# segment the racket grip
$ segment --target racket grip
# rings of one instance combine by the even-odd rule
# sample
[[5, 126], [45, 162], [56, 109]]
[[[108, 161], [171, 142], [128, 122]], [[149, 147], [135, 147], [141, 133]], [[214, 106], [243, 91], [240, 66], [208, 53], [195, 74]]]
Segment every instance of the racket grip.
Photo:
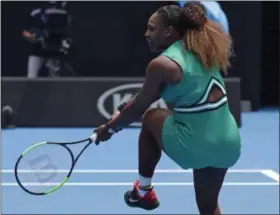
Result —
[[97, 134], [95, 132], [94, 134], [90, 136], [91, 141], [94, 142], [95, 142], [95, 141], [97, 138]]

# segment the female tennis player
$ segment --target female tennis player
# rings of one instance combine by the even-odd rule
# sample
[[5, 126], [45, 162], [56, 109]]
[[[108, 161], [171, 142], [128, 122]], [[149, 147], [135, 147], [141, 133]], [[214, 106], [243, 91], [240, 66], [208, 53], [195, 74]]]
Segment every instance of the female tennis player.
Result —
[[[140, 90], [131, 100], [124, 104], [124, 108], [106, 124], [94, 129], [98, 137], [96, 142], [107, 141], [115, 133], [137, 120], [144, 113], [139, 140], [139, 180], [136, 181], [132, 190], [126, 192], [124, 196], [126, 203], [131, 207], [138, 207], [148, 210], [157, 208], [159, 203], [152, 185], [152, 179], [154, 171], [163, 151], [177, 164], [184, 169], [193, 169], [194, 183], [197, 204], [200, 214], [221, 214], [218, 204], [218, 196], [228, 169], [238, 161], [241, 152], [241, 141], [237, 124], [229, 109], [224, 81], [219, 71], [226, 73], [230, 64], [229, 59], [232, 53], [231, 46], [232, 42], [230, 37], [215, 23], [207, 19], [205, 7], [198, 2], [188, 2], [181, 9], [175, 5], [161, 7], [150, 17], [145, 35], [151, 51], [160, 52], [159, 56], [152, 60], [147, 66], [145, 82]], [[171, 103], [174, 108], [170, 111], [165, 109], [150, 109], [146, 111], [150, 105], [161, 97], [168, 103]]]

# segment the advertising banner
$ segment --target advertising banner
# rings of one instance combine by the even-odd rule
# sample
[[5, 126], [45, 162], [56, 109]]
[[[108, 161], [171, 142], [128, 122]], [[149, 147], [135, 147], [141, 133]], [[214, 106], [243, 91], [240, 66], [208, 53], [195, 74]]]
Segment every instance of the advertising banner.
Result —
[[[95, 78], [73, 79], [66, 78], [54, 80], [45, 78], [41, 78], [36, 80], [28, 80], [24, 78], [2, 78], [2, 103], [7, 104], [13, 107], [16, 117], [15, 122], [18, 127], [93, 127], [98, 126], [106, 122], [121, 103], [128, 100], [133, 97], [143, 84], [143, 78]], [[230, 109], [238, 124], [240, 125], [240, 84], [239, 79], [235, 78], [225, 79]], [[150, 106], [155, 107], [168, 108], [168, 105], [161, 99]], [[139, 117], [139, 121], [132, 124], [131, 126], [141, 126]]]

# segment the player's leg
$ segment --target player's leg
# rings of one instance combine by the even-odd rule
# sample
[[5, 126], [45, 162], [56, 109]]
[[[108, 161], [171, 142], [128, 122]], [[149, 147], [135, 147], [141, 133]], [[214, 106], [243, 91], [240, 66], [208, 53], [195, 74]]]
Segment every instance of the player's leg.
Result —
[[216, 215], [221, 214], [221, 212], [218, 204], [218, 200], [219, 194], [223, 184], [225, 176], [227, 172], [227, 169], [222, 168], [218, 168], [208, 167], [207, 168], [201, 169], [194, 169], [193, 173], [194, 179], [194, 185], [197, 205], [200, 213], [202, 215]]
[[159, 108], [154, 108], [156, 109], [151, 109], [146, 112], [143, 119], [141, 132], [139, 138], [139, 174], [145, 177], [150, 178], [153, 176], [155, 168], [157, 164], [160, 159], [163, 148], [162, 137], [161, 138], [162, 129], [165, 119], [172, 113], [168, 110]]
[[125, 200], [128, 205], [132, 207], [140, 207], [144, 209], [154, 209], [158, 207], [159, 203], [153, 190], [152, 183], [152, 179], [156, 166], [160, 159], [163, 148], [161, 137], [162, 129], [165, 119], [170, 115], [170, 111], [163, 109], [151, 109], [146, 112], [143, 119], [142, 123], [142, 127], [139, 138], [139, 181], [136, 182], [133, 190], [125, 193]]
[[29, 55], [28, 62], [28, 72], [27, 77], [30, 78], [35, 78], [39, 75], [38, 74], [42, 68], [44, 64], [44, 58], [39, 56], [31, 55], [30, 57]]

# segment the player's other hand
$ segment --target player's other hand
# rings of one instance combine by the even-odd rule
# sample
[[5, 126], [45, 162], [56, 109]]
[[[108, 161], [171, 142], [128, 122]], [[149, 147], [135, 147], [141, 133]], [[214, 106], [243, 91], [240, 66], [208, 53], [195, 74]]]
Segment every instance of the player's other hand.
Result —
[[97, 138], [95, 142], [96, 144], [100, 144], [98, 143], [103, 142], [109, 140], [113, 134], [108, 131], [108, 129], [109, 129], [107, 125], [102, 125], [100, 126], [94, 130], [94, 134], [95, 133], [97, 134]]

